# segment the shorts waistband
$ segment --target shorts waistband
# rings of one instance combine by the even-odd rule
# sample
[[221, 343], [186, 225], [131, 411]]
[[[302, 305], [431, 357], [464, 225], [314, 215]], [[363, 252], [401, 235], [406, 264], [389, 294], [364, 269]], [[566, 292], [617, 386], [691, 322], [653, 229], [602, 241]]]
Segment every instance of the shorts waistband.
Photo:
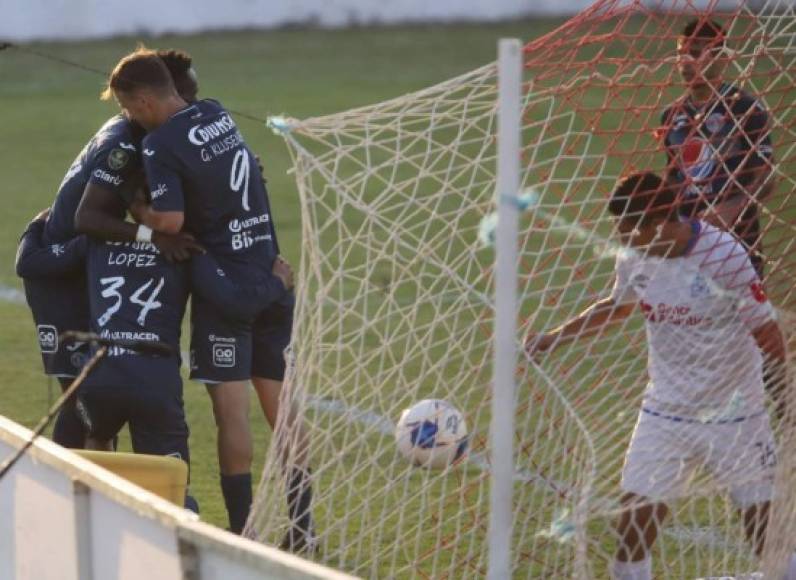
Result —
[[675, 422], [694, 424], [729, 424], [742, 422], [754, 418], [758, 417], [766, 413], [765, 408], [755, 413], [748, 415], [726, 419], [704, 420], [688, 417], [684, 417], [662, 413], [659, 412], [646, 407], [642, 407], [642, 412], [657, 417]]

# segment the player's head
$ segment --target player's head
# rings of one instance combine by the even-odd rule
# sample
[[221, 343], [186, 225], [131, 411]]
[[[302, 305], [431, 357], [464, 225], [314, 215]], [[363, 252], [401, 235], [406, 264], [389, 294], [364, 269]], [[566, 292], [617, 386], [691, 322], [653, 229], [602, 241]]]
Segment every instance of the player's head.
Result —
[[655, 237], [661, 224], [677, 220], [676, 203], [676, 194], [673, 188], [668, 185], [654, 172], [639, 172], [631, 175], [620, 180], [613, 192], [608, 207], [609, 212], [615, 217], [621, 241], [632, 246], [643, 246]]
[[187, 102], [193, 102], [197, 100], [198, 86], [198, 82], [196, 72], [192, 65], [192, 58], [187, 52], [175, 49], [159, 49], [157, 54], [165, 64], [171, 75], [176, 89], [179, 95]]
[[726, 41], [726, 33], [722, 26], [715, 21], [698, 18], [690, 21], [684, 28], [677, 41], [677, 57], [678, 69], [685, 82], [690, 86], [706, 85], [721, 80], [727, 65], [725, 45]]
[[118, 103], [124, 115], [129, 119], [135, 121], [149, 131], [164, 123], [172, 112], [169, 105], [174, 99], [180, 100], [171, 75], [164, 61], [158, 56], [157, 52], [140, 46], [136, 51], [122, 58], [111, 73], [107, 89], [103, 92], [102, 99], [108, 99], [112, 96]]

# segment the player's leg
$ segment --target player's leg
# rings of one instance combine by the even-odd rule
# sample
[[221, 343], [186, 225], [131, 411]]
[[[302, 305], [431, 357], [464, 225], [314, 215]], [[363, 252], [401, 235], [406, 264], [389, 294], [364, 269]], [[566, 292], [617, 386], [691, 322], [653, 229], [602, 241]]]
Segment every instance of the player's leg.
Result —
[[252, 487], [251, 466], [253, 455], [253, 444], [249, 424], [249, 390], [248, 381], [232, 381], [216, 384], [208, 384], [207, 389], [210, 396], [217, 428], [217, 448], [222, 492], [229, 517], [230, 529], [233, 533], [241, 533], [248, 517], [252, 501]]
[[773, 494], [774, 473], [777, 460], [775, 443], [768, 415], [762, 408], [745, 419], [727, 423], [708, 426], [711, 434], [706, 466], [717, 483], [721, 486], [729, 489], [731, 499], [740, 512], [743, 522], [745, 536], [758, 556], [762, 556], [769, 517], [770, 500]]
[[612, 568], [612, 577], [617, 580], [646, 580], [652, 578], [650, 551], [657, 538], [659, 529], [668, 513], [666, 504], [659, 502], [653, 502], [645, 498], [632, 493], [626, 493], [622, 498], [623, 509], [617, 521], [616, 528], [619, 540], [615, 558]]
[[611, 568], [611, 576], [616, 580], [652, 580], [652, 566], [651, 549], [669, 509], [662, 499], [682, 497], [685, 493], [687, 483], [694, 470], [692, 435], [682, 422], [644, 410], [639, 415], [622, 470], [621, 487], [624, 493], [622, 500], [623, 508], [616, 525], [618, 543], [615, 558]]
[[[54, 442], [64, 447], [74, 449], [82, 449], [86, 444], [86, 437], [84, 425], [78, 414], [76, 406], [77, 396], [74, 394], [67, 399], [59, 412], [54, 425], [52, 438]], [[66, 390], [72, 382], [73, 378], [59, 377], [58, 380], [61, 387], [62, 391]]]
[[77, 413], [83, 424], [86, 433], [85, 448], [90, 450], [109, 451], [114, 451], [113, 441], [129, 418], [130, 403], [126, 394], [116, 389], [91, 384], [87, 385], [83, 384], [78, 392], [78, 396], [76, 404]]
[[288, 410], [289, 415], [279, 420], [278, 415], [285, 410], [280, 408], [280, 397], [282, 382], [255, 376], [253, 381], [262, 410], [273, 430], [282, 463], [285, 467], [287, 479], [286, 497], [288, 512], [291, 522], [291, 527], [280, 544], [280, 548], [290, 551], [299, 552], [313, 549], [316, 542], [314, 526], [311, 510], [312, 504], [312, 474], [308, 464], [309, 446], [309, 436], [304, 422], [300, 421], [292, 408]]
[[199, 504], [190, 493], [190, 470], [189, 431], [185, 418], [181, 386], [174, 385], [168, 386], [158, 384], [155, 388], [148, 389], [135, 398], [132, 408], [129, 425], [133, 450], [136, 453], [174, 457], [183, 460], [188, 466], [188, 477], [184, 507], [199, 514]]
[[[88, 301], [85, 283], [82, 277], [56, 277], [44, 279], [32, 279], [24, 280], [25, 295], [35, 322], [38, 341], [45, 373], [50, 376], [57, 378], [64, 391], [79, 373], [85, 362], [88, 351], [88, 345], [62, 345], [59, 338], [65, 330], [87, 330], [88, 315]], [[75, 410], [76, 399], [72, 396], [64, 405], [58, 415], [53, 430], [53, 441], [67, 448], [80, 448], [84, 447], [85, 431], [82, 421]]]
[[770, 502], [763, 502], [749, 506], [742, 513], [745, 534], [747, 539], [754, 548], [758, 557], [762, 555], [768, 521]]
[[311, 510], [312, 504], [312, 478], [309, 463], [309, 432], [293, 406], [283, 407], [285, 401], [281, 399], [282, 389], [286, 368], [285, 352], [290, 342], [292, 327], [292, 300], [285, 304], [276, 304], [261, 314], [255, 322], [253, 329], [253, 346], [252, 379], [263, 413], [273, 430], [278, 452], [285, 470], [286, 484], [286, 500], [291, 526], [280, 544], [282, 549], [294, 552], [313, 551], [317, 543]]
[[229, 518], [230, 530], [235, 533], [241, 533], [249, 513], [253, 497], [251, 470], [253, 446], [249, 425], [249, 380], [251, 369], [251, 326], [224, 319], [215, 309], [194, 295], [191, 309], [192, 325], [191, 352], [192, 357], [191, 379], [204, 383], [210, 396], [217, 429], [217, 445], [221, 488]]

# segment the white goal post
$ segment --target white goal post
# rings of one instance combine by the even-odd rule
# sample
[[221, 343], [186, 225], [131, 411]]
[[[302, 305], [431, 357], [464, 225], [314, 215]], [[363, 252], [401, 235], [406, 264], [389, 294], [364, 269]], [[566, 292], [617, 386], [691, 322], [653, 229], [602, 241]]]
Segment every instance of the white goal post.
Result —
[[522, 45], [518, 39], [502, 39], [498, 46], [498, 122], [496, 200], [498, 215], [496, 238], [495, 295], [495, 337], [494, 372], [490, 434], [491, 463], [488, 578], [494, 580], [508, 578], [511, 574], [512, 501], [515, 463], [514, 457], [515, 371], [517, 363], [517, 258], [519, 208], [517, 202], [520, 189], [520, 151], [522, 68]]
[[[286, 467], [309, 456], [319, 562], [371, 578], [608, 578], [637, 519], [626, 490], [669, 500], [667, 516], [652, 515], [657, 538], [646, 555], [654, 577], [673, 579], [781, 573], [796, 546], [796, 512], [793, 508], [794, 422], [780, 409], [779, 370], [793, 366], [789, 347], [782, 361], [757, 344], [758, 321], [746, 317], [753, 305], [776, 315], [779, 329], [792, 341], [796, 306], [796, 8], [791, 0], [697, 4], [689, 0], [602, 0], [545, 36], [504, 52], [498, 61], [423, 90], [354, 110], [312, 119], [273, 119], [293, 158], [302, 214], [302, 250], [290, 363], [282, 393], [281, 437], [271, 446], [248, 529], [263, 541], [278, 541], [291, 524], [285, 507]], [[610, 199], [627, 176], [643, 174], [659, 181], [670, 224], [687, 224], [695, 245], [672, 262], [619, 242], [616, 218], [630, 215]], [[394, 431], [402, 411], [425, 399], [443, 399], [463, 415], [469, 434], [469, 458], [439, 470], [417, 468], [398, 451]], [[623, 306], [611, 325], [576, 332], [554, 350], [531, 359], [518, 353], [526, 335], [549, 333], [611, 295]], [[657, 340], [669, 362], [668, 398], [650, 389], [648, 324], [665, 323], [670, 340]], [[689, 61], [713, 70], [710, 98], [689, 109]], [[690, 51], [684, 37], [715, 19], [722, 50]], [[666, 291], [624, 307], [652, 278]], [[715, 201], [725, 194], [744, 211], [714, 215]], [[635, 482], [622, 481], [633, 441]], [[521, 64], [503, 69], [503, 55], [519, 51]], [[616, 265], [632, 270], [615, 289]], [[655, 455], [666, 432], [666, 461]], [[767, 496], [772, 502], [767, 531], [763, 527]], [[715, 231], [701, 222], [727, 218]], [[634, 439], [635, 425], [655, 423]], [[504, 109], [507, 94], [518, 100]]]

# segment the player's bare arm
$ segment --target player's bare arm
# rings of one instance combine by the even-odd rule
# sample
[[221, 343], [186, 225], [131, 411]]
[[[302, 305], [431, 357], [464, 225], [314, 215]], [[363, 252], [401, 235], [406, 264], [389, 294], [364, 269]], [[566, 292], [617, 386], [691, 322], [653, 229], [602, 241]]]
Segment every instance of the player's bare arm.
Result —
[[[124, 215], [124, 208], [121, 200], [117, 194], [97, 184], [89, 183], [86, 187], [75, 214], [75, 227], [78, 232], [86, 234], [96, 238], [114, 241], [135, 241], [137, 226], [118, 218], [119, 215]], [[110, 215], [117, 219], [108, 219]]]
[[159, 211], [153, 210], [151, 206], [147, 204], [139, 204], [134, 211], [131, 205], [131, 213], [138, 222], [150, 228], [154, 231], [161, 232], [168, 234], [176, 234], [181, 231], [184, 223], [184, 212], [178, 211]]
[[611, 296], [591, 305], [580, 314], [564, 324], [546, 333], [528, 333], [525, 342], [525, 348], [527, 353], [532, 356], [545, 352], [551, 352], [560, 346], [576, 339], [592, 336], [607, 327], [626, 319], [632, 312], [635, 306], [631, 303], [617, 304]]
[[[75, 215], [75, 227], [77, 231], [99, 239], [127, 242], [137, 241], [138, 225], [124, 220], [120, 217], [125, 211], [124, 205], [118, 195], [98, 185], [89, 183], [84, 193]], [[151, 242], [171, 261], [187, 260], [193, 253], [204, 252], [204, 248], [188, 233], [169, 233], [153, 228]]]
[[789, 383], [787, 375], [786, 354], [786, 344], [778, 323], [774, 320], [769, 320], [752, 332], [753, 337], [768, 364], [768, 370], [770, 378], [769, 392], [774, 400], [776, 415], [781, 418], [785, 415], [787, 398], [785, 388]]

